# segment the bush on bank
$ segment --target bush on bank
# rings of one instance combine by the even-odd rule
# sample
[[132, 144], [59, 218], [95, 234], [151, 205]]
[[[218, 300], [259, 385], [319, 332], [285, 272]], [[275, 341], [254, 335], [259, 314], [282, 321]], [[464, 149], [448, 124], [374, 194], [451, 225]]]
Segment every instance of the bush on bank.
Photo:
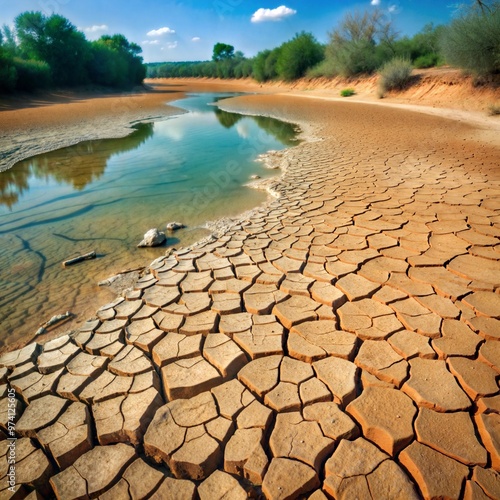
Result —
[[384, 93], [391, 90], [401, 90], [405, 88], [410, 81], [413, 68], [409, 61], [401, 58], [395, 58], [384, 64], [380, 71], [379, 87], [381, 92]]

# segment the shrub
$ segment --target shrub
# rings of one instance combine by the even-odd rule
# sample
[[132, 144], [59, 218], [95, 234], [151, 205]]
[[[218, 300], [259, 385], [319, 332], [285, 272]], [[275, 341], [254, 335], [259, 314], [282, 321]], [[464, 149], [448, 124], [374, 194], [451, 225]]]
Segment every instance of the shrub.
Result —
[[236, 78], [246, 78], [251, 76], [252, 74], [252, 65], [251, 61], [246, 59], [238, 63], [237, 64], [234, 69], [234, 74]]
[[314, 36], [309, 33], [301, 32], [295, 36], [292, 40], [286, 42], [282, 45], [277, 59], [276, 66], [278, 76], [284, 80], [289, 81], [299, 78], [305, 75], [308, 69], [314, 66], [324, 58], [324, 49], [322, 45], [318, 43]]
[[280, 54], [281, 48], [279, 47], [272, 50], [266, 50], [259, 52], [253, 60], [252, 69], [252, 76], [259, 82], [263, 82], [277, 78], [277, 70], [276, 66], [278, 58]]
[[371, 41], [365, 40], [358, 41], [349, 41], [337, 46], [328, 46], [327, 51], [327, 55], [334, 73], [347, 78], [364, 73], [369, 74], [374, 72], [380, 64], [376, 54], [375, 46]]
[[344, 97], [349, 97], [355, 94], [355, 90], [351, 88], [346, 88], [348, 89], [343, 89], [340, 93], [341, 96]]
[[500, 73], [500, 2], [494, 2], [490, 9], [483, 10], [470, 10], [452, 22], [444, 31], [441, 41], [441, 49], [445, 59], [450, 64], [478, 76], [485, 76]]
[[17, 80], [17, 72], [12, 59], [8, 55], [4, 53], [0, 46], [0, 91], [11, 91], [15, 89]]
[[330, 59], [326, 59], [321, 62], [307, 71], [307, 76], [311, 78], [317, 78], [322, 77], [331, 78], [337, 76], [337, 72], [335, 68]]
[[407, 60], [399, 58], [395, 58], [383, 65], [380, 71], [380, 76], [379, 85], [382, 92], [385, 92], [391, 90], [400, 90], [406, 87], [411, 79], [412, 67], [411, 63]]
[[430, 53], [432, 54], [428, 54], [417, 57], [413, 63], [414, 67], [420, 69], [433, 67], [439, 65], [440, 61], [439, 55], [434, 53]]
[[345, 77], [351, 77], [361, 73], [369, 74], [374, 72], [386, 61], [394, 55], [393, 45], [397, 36], [393, 30], [391, 22], [386, 20], [383, 13], [379, 8], [372, 11], [356, 12], [347, 14], [336, 28], [329, 34], [330, 40], [326, 48], [326, 58], [329, 62], [333, 73]]
[[398, 56], [408, 59], [413, 63], [414, 67], [421, 68], [426, 68], [435, 66], [442, 63], [442, 59], [439, 53], [439, 40], [444, 30], [444, 26], [435, 26], [432, 24], [427, 24], [421, 31], [410, 38], [404, 37], [395, 41], [392, 45], [393, 53], [392, 57]]
[[18, 90], [31, 91], [37, 89], [50, 87], [51, 82], [51, 70], [49, 65], [45, 62], [33, 60], [25, 60], [18, 58], [14, 58], [14, 65], [17, 72], [17, 82], [16, 87]]

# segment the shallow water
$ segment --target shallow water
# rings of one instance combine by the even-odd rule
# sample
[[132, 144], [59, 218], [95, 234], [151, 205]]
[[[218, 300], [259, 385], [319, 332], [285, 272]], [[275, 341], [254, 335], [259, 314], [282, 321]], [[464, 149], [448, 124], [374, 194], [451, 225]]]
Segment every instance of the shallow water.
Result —
[[[270, 118], [245, 116], [222, 111], [212, 104], [219, 100], [236, 94], [198, 94], [170, 104], [185, 109], [187, 113], [159, 122], [138, 125], [136, 131], [126, 138], [88, 142], [31, 158], [0, 174], [0, 346], [32, 336], [40, 324], [54, 315], [69, 311], [77, 315], [76, 321], [81, 322], [94, 313], [106, 292], [97, 286], [98, 282], [126, 268], [145, 265], [165, 252], [165, 247], [150, 249], [135, 248], [144, 233], [152, 227], [165, 228], [166, 223], [176, 220], [189, 225], [167, 241], [167, 246], [189, 245], [208, 233], [201, 227], [206, 221], [225, 216], [236, 215], [263, 202], [267, 194], [243, 186], [254, 173], [264, 178], [276, 174], [254, 161], [259, 154], [296, 144], [296, 127]], [[62, 261], [95, 249], [98, 259], [63, 269]]]

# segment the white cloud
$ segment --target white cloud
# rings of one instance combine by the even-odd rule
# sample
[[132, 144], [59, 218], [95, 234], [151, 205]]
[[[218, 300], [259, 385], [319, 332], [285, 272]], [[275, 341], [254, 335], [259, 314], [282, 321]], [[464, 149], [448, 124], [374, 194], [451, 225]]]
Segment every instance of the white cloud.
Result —
[[379, 6], [381, 2], [381, 0], [371, 0], [371, 5], [374, 6]]
[[397, 5], [391, 5], [388, 9], [389, 13], [393, 13], [397, 11]]
[[104, 24], [100, 25], [95, 25], [83, 28], [82, 31], [84, 31], [86, 33], [95, 33], [104, 31], [108, 30], [108, 26]]
[[175, 30], [172, 29], [168, 27], [163, 27], [158, 29], [152, 30], [147, 33], [147, 36], [153, 37], [166, 35], [167, 34], [175, 34]]
[[150, 45], [157, 45], [161, 42], [158, 40], [145, 40], [141, 42], [143, 43], [141, 44]]
[[176, 40], [175, 42], [171, 42], [166, 44], [164, 48], [170, 49], [168, 50], [174, 49], [178, 46], [178, 42]]
[[177, 117], [176, 119], [170, 120], [159, 121], [155, 123], [155, 132], [162, 136], [170, 139], [176, 142], [180, 141], [185, 137], [192, 133], [192, 124], [191, 120], [194, 119], [199, 126], [205, 123], [207, 127], [213, 126], [213, 114], [209, 113], [191, 112], [190, 111], [188, 120], [183, 119], [183, 115]]
[[201, 38], [199, 37], [194, 37], [190, 40], [193, 42], [197, 42], [201, 40]]
[[239, 136], [244, 139], [248, 139], [250, 136], [250, 131], [247, 123], [243, 123], [239, 122], [241, 123], [237, 123], [235, 128]]
[[251, 22], [255, 23], [269, 21], [280, 21], [285, 18], [297, 13], [297, 11], [283, 5], [274, 9], [260, 8], [252, 15]]

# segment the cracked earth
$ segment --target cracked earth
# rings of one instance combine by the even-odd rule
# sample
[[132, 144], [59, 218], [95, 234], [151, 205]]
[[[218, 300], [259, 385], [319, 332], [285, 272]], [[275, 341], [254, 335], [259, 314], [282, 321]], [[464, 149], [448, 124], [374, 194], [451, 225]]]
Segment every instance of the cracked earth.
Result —
[[146, 276], [115, 301], [102, 307], [84, 326], [42, 346], [35, 343], [1, 357], [0, 455], [8, 455], [6, 394], [10, 386], [16, 391], [16, 493], [9, 492], [6, 459], [0, 463], [1, 498], [204, 499], [323, 499], [500, 498], [500, 184], [498, 148], [481, 142], [467, 125], [396, 110], [269, 96], [234, 99], [233, 104], [263, 112], [271, 106], [275, 115], [313, 124], [315, 138], [274, 157], [285, 173], [271, 186], [279, 196], [213, 239], [155, 260]]

